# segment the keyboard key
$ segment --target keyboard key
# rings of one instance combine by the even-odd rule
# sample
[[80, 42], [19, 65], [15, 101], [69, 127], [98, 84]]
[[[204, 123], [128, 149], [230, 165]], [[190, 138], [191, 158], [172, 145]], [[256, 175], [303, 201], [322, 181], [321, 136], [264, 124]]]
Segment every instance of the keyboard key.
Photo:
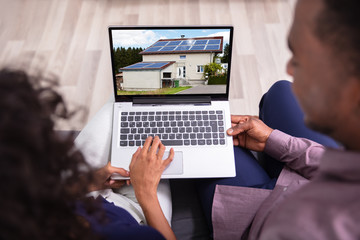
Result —
[[225, 145], [225, 139], [220, 139], [220, 145]]
[[141, 117], [140, 119], [140, 116], [135, 116], [135, 121], [140, 121]]
[[172, 128], [172, 133], [178, 133], [179, 129], [177, 128]]
[[128, 112], [121, 112], [121, 115], [128, 115]]
[[146, 140], [147, 136], [148, 138], [147, 134], [142, 134], [141, 137], [142, 140]]
[[222, 121], [218, 121], [218, 126], [224, 126], [224, 122]]
[[159, 128], [159, 133], [164, 133], [165, 131], [165, 129], [163, 128]]
[[188, 133], [184, 133], [183, 135], [183, 139], [189, 139], [189, 134]]
[[177, 123], [178, 122], [173, 121], [175, 122], [171, 122], [170, 126], [171, 124], [171, 127], [176, 127]]
[[198, 145], [205, 145], [205, 140], [198, 140]]
[[215, 114], [215, 111], [209, 111], [209, 114]]
[[184, 145], [190, 145], [190, 140], [184, 140]]
[[175, 134], [169, 134], [169, 139], [175, 139]]
[[141, 146], [141, 141], [136, 141], [136, 146]]
[[129, 146], [135, 146], [135, 141], [129, 141]]
[[130, 129], [128, 128], [121, 128], [120, 132], [123, 133], [130, 133]]
[[128, 121], [130, 122], [134, 121], [134, 116], [128, 116]]
[[223, 115], [219, 115], [217, 116], [218, 120], [223, 120]]
[[141, 128], [142, 126], [142, 122], [136, 122], [136, 126], [137, 128]]
[[156, 126], [156, 122], [150, 122], [150, 127], [152, 128]]
[[181, 115], [176, 115], [175, 117], [177, 121], [183, 120], [182, 119]]
[[198, 133], [197, 136], [198, 139], [202, 139], [203, 138], [203, 134], [202, 133]]
[[195, 133], [191, 133], [190, 135], [190, 139], [196, 139], [196, 134]]
[[127, 121], [127, 116], [122, 116], [121, 119], [122, 123], [123, 122]]
[[136, 112], [136, 115], [141, 115], [141, 112]]
[[166, 146], [179, 146], [183, 145], [183, 140], [162, 140], [162, 143]]
[[218, 139], [213, 139], [213, 143], [214, 145], [218, 145], [219, 144]]
[[149, 127], [150, 123], [148, 122], [144, 122], [143, 125], [143, 127]]
[[130, 112], [129, 115], [135, 115], [135, 112]]
[[211, 138], [211, 133], [205, 133], [204, 136], [204, 138], [208, 139]]
[[222, 114], [224, 112], [220, 110], [218, 110], [217, 109], [216, 114]]
[[160, 138], [165, 140], [169, 138], [168, 134], [163, 134], [160, 136], [162, 137]]
[[142, 115], [148, 115], [148, 112], [142, 112]]
[[154, 112], [149, 112], [149, 115], [154, 115], [156, 113]]
[[123, 147], [127, 146], [127, 141], [120, 141], [120, 146], [124, 146]]
[[191, 145], [197, 145], [197, 140], [191, 140]]
[[210, 120], [216, 120], [217, 119], [216, 115], [211, 115], [209, 116]]
[[121, 122], [121, 127], [124, 128], [128, 127], [128, 122]]
[[145, 133], [150, 133], [151, 132], [151, 128], [145, 128]]
[[183, 134], [180, 133], [176, 134], [176, 139], [182, 139], [182, 135]]
[[137, 133], [137, 128], [131, 128], [131, 133], [133, 134]]
[[212, 145], [212, 140], [211, 139], [207, 139], [206, 141], [206, 145]]
[[127, 135], [120, 135], [120, 140], [127, 140]]
[[175, 120], [175, 116], [174, 115], [170, 115], [169, 117], [169, 121], [174, 121]]
[[135, 134], [134, 137], [135, 140], [139, 140], [140, 138], [140, 134]]
[[138, 133], [144, 133], [144, 128], [138, 128]]
[[136, 126], [136, 123], [134, 122], [130, 122], [129, 127], [133, 128], [134, 127]]

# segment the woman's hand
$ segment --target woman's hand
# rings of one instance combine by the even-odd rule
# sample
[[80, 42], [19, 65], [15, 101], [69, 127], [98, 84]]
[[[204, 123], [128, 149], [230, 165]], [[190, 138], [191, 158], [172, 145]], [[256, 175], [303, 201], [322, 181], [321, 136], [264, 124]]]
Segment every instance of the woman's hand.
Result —
[[165, 151], [165, 147], [161, 142], [158, 136], [154, 136], [156, 138], [148, 137], [145, 142], [143, 148], [139, 147], [133, 156], [129, 167], [130, 169], [130, 180], [132, 185], [133, 185], [136, 197], [143, 211], [148, 224], [150, 226], [157, 230], [168, 240], [176, 239], [176, 238], [162, 211], [157, 195], [157, 188], [162, 174], [165, 169], [171, 162], [174, 156], [174, 151], [171, 147], [170, 153], [167, 159], [163, 160], [163, 156]]
[[169, 156], [167, 159], [163, 160], [163, 156], [166, 148], [161, 142], [158, 136], [154, 136], [156, 138], [148, 137], [145, 142], [143, 148], [139, 147], [137, 151], [133, 154], [132, 160], [129, 167], [130, 171], [130, 181], [134, 188], [136, 196], [140, 204], [151, 196], [154, 197], [157, 193], [157, 188], [162, 174], [166, 167], [170, 164], [173, 159], [174, 155], [174, 150], [171, 148]]
[[115, 173], [120, 175], [124, 177], [129, 177], [129, 172], [122, 168], [118, 168], [111, 166], [109, 162], [106, 166], [94, 172], [94, 183], [89, 186], [89, 191], [93, 191], [105, 189], [110, 188], [119, 188], [125, 184], [126, 184], [126, 180], [115, 180], [111, 179], [111, 175]]
[[228, 135], [233, 136], [233, 140], [234, 144], [251, 150], [260, 152], [264, 150], [266, 142], [269, 136], [273, 130], [264, 123], [257, 117], [253, 116], [249, 116], [233, 115], [231, 118], [232, 124], [232, 128], [228, 129], [227, 132]]

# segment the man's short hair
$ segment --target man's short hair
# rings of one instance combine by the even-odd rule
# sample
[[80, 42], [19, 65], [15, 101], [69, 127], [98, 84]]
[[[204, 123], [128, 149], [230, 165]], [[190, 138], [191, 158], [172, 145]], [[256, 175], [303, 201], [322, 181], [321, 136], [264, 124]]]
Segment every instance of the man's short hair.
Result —
[[315, 29], [315, 33], [320, 40], [332, 48], [336, 57], [338, 57], [340, 61], [344, 63], [345, 70], [350, 74], [360, 76], [360, 15], [359, 11], [360, 7], [360, 0], [323, 0], [324, 8], [322, 12], [318, 15], [317, 22]]

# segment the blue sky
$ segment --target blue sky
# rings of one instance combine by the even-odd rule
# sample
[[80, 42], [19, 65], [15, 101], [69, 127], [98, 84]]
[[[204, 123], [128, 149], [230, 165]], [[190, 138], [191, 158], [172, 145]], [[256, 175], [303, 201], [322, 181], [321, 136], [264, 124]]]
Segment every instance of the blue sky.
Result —
[[122, 47], [126, 48], [131, 47], [139, 47], [146, 48], [148, 47], [160, 39], [167, 39], [180, 38], [183, 34], [186, 38], [202, 37], [223, 36], [224, 38], [224, 42], [223, 47], [227, 43], [229, 43], [230, 31], [229, 29], [179, 29], [173, 30], [169, 29], [165, 30], [154, 30], [149, 29], [145, 30], [113, 30], [112, 34], [113, 38], [113, 48]]

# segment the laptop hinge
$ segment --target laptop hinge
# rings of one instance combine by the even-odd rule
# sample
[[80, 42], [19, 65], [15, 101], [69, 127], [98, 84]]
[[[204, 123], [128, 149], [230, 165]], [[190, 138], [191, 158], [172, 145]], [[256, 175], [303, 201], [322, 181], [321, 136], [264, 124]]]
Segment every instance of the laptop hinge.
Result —
[[180, 97], [170, 97], [172, 98], [166, 97], [144, 97], [146, 98], [138, 97], [140, 98], [134, 97], [133, 100], [133, 104], [157, 104], [161, 105], [166, 104], [193, 104], [210, 105], [211, 103], [211, 97], [209, 96], [182, 96]]

